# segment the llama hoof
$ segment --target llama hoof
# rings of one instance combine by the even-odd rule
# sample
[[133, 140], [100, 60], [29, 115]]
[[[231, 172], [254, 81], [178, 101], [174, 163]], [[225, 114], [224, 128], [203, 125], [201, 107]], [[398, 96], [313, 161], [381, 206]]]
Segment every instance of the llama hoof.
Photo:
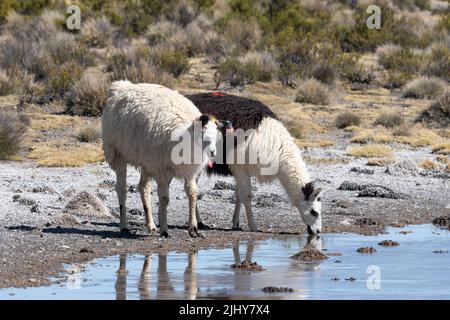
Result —
[[147, 225], [146, 227], [149, 233], [152, 234], [156, 232], [157, 232], [157, 230], [156, 226]]
[[189, 228], [188, 232], [189, 232], [190, 237], [195, 238], [204, 238], [202, 234], [198, 232], [198, 228], [196, 227], [192, 228]]
[[211, 229], [211, 227], [207, 225], [202, 222], [198, 222], [197, 227], [199, 228], [197, 229], [203, 230], [207, 230]]
[[127, 227], [123, 228], [121, 228], [120, 233], [121, 236], [127, 236], [131, 235], [131, 232], [129, 228]]
[[161, 231], [160, 238], [162, 238], [169, 239], [170, 237], [170, 236], [167, 231], [163, 231], [162, 233]]
[[233, 226], [232, 229], [234, 231], [242, 231], [242, 229], [238, 224], [237, 226]]

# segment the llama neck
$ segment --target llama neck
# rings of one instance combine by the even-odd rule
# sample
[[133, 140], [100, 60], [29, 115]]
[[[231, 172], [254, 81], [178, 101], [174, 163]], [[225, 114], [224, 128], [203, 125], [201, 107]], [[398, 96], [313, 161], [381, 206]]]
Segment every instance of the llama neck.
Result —
[[288, 195], [290, 200], [293, 204], [297, 204], [304, 200], [302, 189], [305, 185], [311, 181], [304, 162], [300, 155], [300, 152], [295, 144], [292, 142], [287, 145], [283, 145], [282, 159], [280, 159], [279, 176], [280, 181]]

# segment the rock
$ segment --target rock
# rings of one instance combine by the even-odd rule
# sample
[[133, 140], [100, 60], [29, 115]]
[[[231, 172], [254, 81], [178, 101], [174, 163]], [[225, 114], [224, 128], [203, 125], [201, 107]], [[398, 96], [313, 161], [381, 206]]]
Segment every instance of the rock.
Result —
[[398, 242], [391, 240], [384, 240], [380, 242], [379, 241], [378, 245], [387, 247], [398, 246], [399, 244]]
[[140, 209], [134, 208], [130, 210], [129, 209], [129, 213], [132, 215], [135, 215], [140, 216], [144, 215], [144, 212]]
[[85, 247], [81, 249], [80, 249], [79, 253], [94, 253], [94, 250], [90, 248]]
[[320, 251], [315, 248], [316, 247], [310, 246], [305, 246], [302, 251], [290, 257], [293, 259], [305, 261], [314, 261], [328, 259], [328, 257]]
[[371, 247], [361, 247], [357, 249], [357, 252], [360, 253], [375, 253], [378, 251], [375, 248]]
[[18, 200], [19, 203], [23, 205], [32, 206], [37, 205], [37, 202], [34, 200], [33, 199], [20, 197]]
[[74, 195], [75, 195], [76, 191], [76, 189], [72, 187], [71, 187], [67, 188], [67, 189], [63, 191], [62, 195], [65, 197], [70, 197]]
[[116, 183], [114, 182], [116, 181], [112, 180], [106, 179], [107, 180], [103, 180], [98, 186], [100, 188], [115, 188]]
[[448, 216], [440, 216], [433, 219], [432, 222], [433, 224], [441, 227], [445, 227], [450, 226], [450, 215], [446, 215]]
[[133, 185], [130, 185], [128, 188], [128, 192], [133, 193], [137, 193], [138, 191], [138, 190], [137, 186]]
[[60, 226], [67, 226], [78, 225], [82, 224], [81, 220], [77, 217], [71, 214], [65, 213], [64, 213], [61, 215], [53, 220], [53, 224]]
[[362, 218], [358, 218], [355, 222], [355, 225], [362, 226], [360, 227], [373, 226], [383, 226], [383, 223], [377, 219], [366, 217]]
[[13, 195], [12, 200], [14, 202], [18, 202], [21, 197], [21, 195], [17, 194], [15, 195]]
[[356, 167], [354, 167], [350, 169], [350, 172], [353, 172], [363, 174], [367, 174], [372, 175], [376, 172], [375, 171], [371, 169]]
[[348, 181], [344, 181], [337, 190], [354, 191], [360, 191], [357, 197], [375, 197], [395, 199], [406, 199], [407, 195], [395, 192], [390, 188], [381, 185], [373, 184], [360, 184], [353, 182]]
[[353, 205], [350, 201], [344, 200], [340, 200], [335, 203], [335, 204], [337, 207], [344, 208], [349, 208], [353, 207]]
[[235, 190], [235, 185], [231, 183], [229, 183], [225, 181], [220, 180], [216, 182], [213, 188], [213, 190]]
[[68, 213], [76, 216], [95, 217], [99, 218], [104, 217], [112, 217], [108, 209], [98, 197], [94, 194], [87, 191], [82, 191], [73, 197], [67, 204], [64, 210], [64, 213]]
[[231, 268], [235, 270], [248, 271], [261, 271], [265, 270], [256, 262], [253, 262], [248, 260], [244, 260], [244, 261], [231, 265]]
[[388, 165], [386, 171], [384, 172], [390, 175], [410, 175], [417, 176], [423, 171], [417, 165], [414, 161], [407, 159], [405, 160], [401, 160], [391, 165]]
[[294, 289], [286, 287], [280, 287], [268, 286], [263, 288], [262, 291], [266, 293], [290, 293], [294, 292]]
[[40, 185], [42, 186], [37, 186], [32, 189], [31, 192], [36, 193], [54, 194], [58, 193], [51, 187], [44, 185]]
[[33, 205], [30, 209], [31, 212], [34, 213], [40, 213], [40, 210], [37, 204]]
[[363, 189], [357, 196], [360, 197], [376, 197], [380, 198], [399, 199], [408, 199], [407, 195], [399, 193], [394, 192], [393, 190], [387, 187], [381, 186], [371, 186]]

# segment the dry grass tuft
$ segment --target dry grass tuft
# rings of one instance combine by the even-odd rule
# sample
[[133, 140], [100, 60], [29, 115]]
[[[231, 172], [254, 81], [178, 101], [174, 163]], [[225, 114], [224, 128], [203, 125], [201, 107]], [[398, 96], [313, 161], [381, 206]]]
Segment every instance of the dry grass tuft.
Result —
[[385, 167], [395, 162], [395, 159], [393, 158], [376, 158], [374, 159], [369, 159], [366, 165], [368, 166], [372, 166]]
[[439, 168], [439, 165], [431, 159], [422, 159], [419, 164], [420, 166], [421, 167], [425, 169], [434, 170]]
[[348, 151], [348, 155], [356, 157], [375, 158], [392, 157], [393, 153], [391, 149], [387, 146], [378, 144], [370, 144], [365, 146], [357, 147], [353, 147]]
[[450, 142], [448, 141], [446, 142], [438, 143], [432, 146], [432, 152], [435, 153], [442, 155], [450, 155]]
[[101, 139], [102, 135], [100, 123], [96, 122], [95, 123], [91, 123], [81, 126], [77, 131], [75, 135], [78, 141], [81, 142], [85, 142], [89, 143], [93, 142], [97, 142]]

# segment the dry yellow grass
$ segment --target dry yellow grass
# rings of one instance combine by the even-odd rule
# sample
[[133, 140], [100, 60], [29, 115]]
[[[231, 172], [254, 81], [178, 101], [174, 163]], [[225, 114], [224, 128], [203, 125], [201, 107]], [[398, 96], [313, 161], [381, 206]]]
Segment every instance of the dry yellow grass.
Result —
[[440, 166], [438, 164], [431, 159], [426, 158], [428, 159], [423, 159], [421, 160], [419, 166], [425, 169], [436, 169]]
[[411, 128], [412, 134], [411, 136], [405, 136], [393, 135], [393, 130], [388, 130], [384, 128], [378, 127], [370, 129], [364, 129], [359, 131], [355, 135], [351, 140], [352, 143], [359, 143], [363, 144], [368, 143], [373, 143], [382, 144], [394, 142], [409, 145], [413, 147], [419, 147], [423, 146], [432, 145], [436, 143], [436, 141], [440, 141], [443, 139], [437, 133], [430, 129], [415, 126], [417, 127]]
[[80, 118], [71, 116], [61, 115], [55, 115], [34, 113], [32, 114], [28, 114], [31, 121], [31, 129], [39, 131], [48, 130], [60, 128], [70, 126], [80, 125], [82, 122]]
[[322, 147], [326, 147], [333, 146], [334, 144], [332, 141], [328, 140], [310, 140], [302, 139], [298, 139], [297, 138], [296, 143], [300, 148], [305, 148]]
[[369, 159], [366, 165], [369, 166], [376, 166], [383, 167], [391, 164], [394, 163], [395, 159], [393, 158], [377, 158], [373, 159]]
[[324, 165], [341, 164], [345, 164], [350, 163], [350, 159], [348, 158], [327, 158], [329, 157], [323, 158], [317, 158], [308, 156], [304, 156], [303, 158], [305, 162], [309, 165]]
[[104, 160], [104, 155], [100, 144], [92, 144], [78, 143], [74, 145], [60, 145], [48, 143], [41, 143], [34, 146], [32, 151], [28, 155], [29, 159], [37, 161], [39, 166], [56, 167], [79, 167], [91, 163], [100, 162]]
[[447, 142], [438, 143], [433, 145], [432, 148], [432, 152], [435, 153], [443, 155], [450, 155], [450, 141], [445, 141]]
[[379, 158], [392, 157], [393, 153], [391, 149], [387, 146], [378, 144], [369, 144], [363, 146], [357, 147], [353, 147], [348, 151], [348, 155], [358, 157], [375, 158]]
[[440, 155], [438, 156], [437, 156], [436, 160], [441, 163], [446, 165], [450, 165], [450, 156]]

